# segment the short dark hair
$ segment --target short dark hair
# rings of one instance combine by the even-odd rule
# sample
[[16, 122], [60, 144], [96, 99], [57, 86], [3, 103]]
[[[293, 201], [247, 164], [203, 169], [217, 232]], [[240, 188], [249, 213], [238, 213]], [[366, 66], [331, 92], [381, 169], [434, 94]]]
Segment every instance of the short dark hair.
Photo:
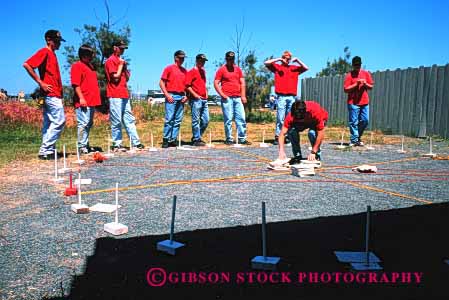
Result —
[[305, 101], [301, 100], [296, 100], [293, 104], [291, 110], [292, 116], [295, 118], [300, 119], [304, 119], [306, 111], [306, 105]]
[[79, 58], [86, 57], [90, 57], [94, 53], [94, 49], [91, 46], [87, 44], [83, 44], [79, 49], [78, 54]]

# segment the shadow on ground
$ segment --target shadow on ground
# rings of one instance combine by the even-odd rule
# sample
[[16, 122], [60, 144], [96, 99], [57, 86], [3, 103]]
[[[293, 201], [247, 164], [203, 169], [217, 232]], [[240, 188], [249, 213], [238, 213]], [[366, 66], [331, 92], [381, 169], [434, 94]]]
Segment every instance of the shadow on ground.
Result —
[[[387, 275], [391, 272], [423, 272], [422, 282], [417, 284], [415, 279], [412, 284], [392, 283], [351, 284], [341, 283], [317, 284], [306, 282], [298, 284], [298, 272], [351, 272], [347, 265], [336, 262], [333, 250], [362, 250], [364, 243], [363, 239], [365, 215], [361, 214], [274, 223], [268, 224], [268, 255], [282, 257], [278, 271], [290, 272], [291, 284], [248, 283], [249, 276], [242, 276], [247, 282], [237, 284], [237, 272], [251, 272], [250, 261], [253, 256], [261, 254], [260, 225], [183, 232], [176, 234], [175, 239], [188, 245], [174, 257], [156, 252], [156, 243], [168, 236], [146, 236], [126, 239], [98, 238], [94, 255], [88, 258], [84, 274], [74, 277], [69, 297], [52, 299], [238, 299], [443, 299], [448, 290], [449, 266], [442, 261], [449, 257], [448, 231], [449, 227], [449, 202], [385, 211], [372, 212], [372, 249], [382, 260], [382, 265]], [[181, 281], [181, 272], [230, 272], [230, 282], [211, 284], [168, 283], [162, 287], [151, 287], [147, 282], [146, 273], [152, 268], [162, 268], [168, 272], [177, 272]]]

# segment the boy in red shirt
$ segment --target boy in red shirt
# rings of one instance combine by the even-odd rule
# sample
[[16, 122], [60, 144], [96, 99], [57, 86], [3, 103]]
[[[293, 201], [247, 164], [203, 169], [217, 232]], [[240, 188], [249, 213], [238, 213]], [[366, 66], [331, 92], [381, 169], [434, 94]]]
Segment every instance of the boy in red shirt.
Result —
[[[58, 30], [48, 30], [45, 34], [45, 38], [47, 46], [38, 51], [23, 64], [24, 67], [33, 80], [40, 86], [40, 93], [44, 98], [43, 114], [42, 143], [39, 152], [38, 158], [44, 160], [54, 159], [54, 155], [55, 145], [61, 134], [65, 124], [65, 117], [62, 99], [63, 95], [63, 90], [58, 62], [55, 51], [59, 49], [62, 41], [65, 41]], [[39, 68], [39, 76], [33, 70]]]
[[307, 157], [308, 160], [321, 160], [321, 154], [320, 147], [323, 141], [324, 137], [326, 123], [328, 119], [328, 112], [317, 103], [312, 101], [306, 101], [298, 100], [292, 104], [291, 113], [290, 111], [285, 119], [281, 133], [279, 136], [279, 160], [285, 160], [286, 158], [284, 143], [285, 134], [288, 134], [292, 144], [292, 149], [294, 157], [290, 160], [289, 164], [296, 164], [301, 162], [302, 158], [299, 133], [309, 128], [308, 137], [312, 147], [311, 153]]
[[365, 146], [361, 139], [362, 135], [368, 124], [369, 120], [369, 101], [368, 90], [372, 89], [374, 85], [370, 72], [361, 69], [362, 60], [359, 56], [355, 56], [352, 61], [353, 70], [346, 75], [344, 82], [344, 90], [348, 95], [347, 103], [348, 103], [350, 138], [350, 146]]
[[[267, 68], [274, 73], [274, 77], [275, 92], [277, 96], [276, 128], [275, 133], [274, 145], [278, 145], [278, 138], [286, 116], [289, 112], [297, 94], [298, 79], [299, 75], [307, 71], [308, 67], [300, 60], [296, 57], [292, 59], [292, 55], [290, 51], [284, 51], [284, 52], [281, 58], [269, 59], [264, 63]], [[289, 64], [297, 61], [298, 65]], [[281, 64], [277, 64], [276, 62], [281, 62]], [[287, 139], [287, 145], [289, 142]]]
[[243, 104], [247, 103], [246, 94], [246, 90], [245, 79], [242, 71], [235, 63], [235, 53], [229, 50], [225, 55], [226, 63], [218, 69], [215, 76], [214, 85], [215, 89], [222, 99], [221, 103], [224, 119], [224, 124], [226, 139], [225, 144], [230, 145], [234, 143], [232, 133], [232, 121], [234, 118], [237, 129], [239, 143], [248, 145], [252, 144], [247, 140], [246, 131], [246, 126], [245, 113]]
[[185, 55], [185, 51], [179, 50], [174, 53], [175, 63], [166, 67], [163, 71], [160, 81], [160, 87], [166, 98], [165, 105], [165, 119], [164, 123], [162, 148], [175, 147], [179, 144], [177, 140], [181, 123], [183, 118], [184, 108], [184, 104], [188, 99], [185, 92], [186, 87], [185, 82], [187, 71], [182, 65], [184, 63]]
[[139, 149], [144, 149], [144, 145], [140, 143], [140, 142], [135, 123], [135, 118], [132, 113], [127, 85], [130, 75], [126, 61], [120, 57], [128, 47], [124, 41], [119, 40], [113, 43], [113, 54], [105, 61], [105, 73], [107, 81], [107, 87], [106, 92], [109, 99], [110, 115], [111, 128], [113, 145], [113, 150], [118, 151], [126, 151], [126, 148], [122, 144], [122, 122], [126, 130], [133, 146]]
[[191, 107], [192, 119], [192, 142], [193, 146], [205, 146], [205, 142], [201, 138], [201, 137], [207, 128], [209, 120], [208, 104], [207, 103], [208, 94], [206, 86], [206, 73], [204, 67], [207, 57], [203, 54], [198, 54], [196, 57], [196, 66], [189, 71], [186, 76], [186, 86], [189, 98], [189, 103]]
[[79, 48], [78, 55], [80, 60], [74, 63], [71, 68], [71, 83], [74, 90], [74, 104], [77, 118], [78, 140], [78, 144], [77, 144], [80, 154], [86, 154], [95, 150], [89, 146], [89, 132], [93, 124], [94, 113], [95, 107], [101, 105], [100, 93], [96, 71], [91, 62], [94, 57], [94, 50], [88, 45], [84, 44]]

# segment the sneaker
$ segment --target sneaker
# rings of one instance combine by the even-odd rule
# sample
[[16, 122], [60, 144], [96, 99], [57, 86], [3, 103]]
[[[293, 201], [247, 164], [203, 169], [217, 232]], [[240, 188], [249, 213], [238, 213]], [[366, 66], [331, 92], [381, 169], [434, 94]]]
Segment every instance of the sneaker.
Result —
[[252, 143], [247, 140], [244, 141], [238, 143], [244, 145], [252, 145]]
[[193, 142], [192, 145], [197, 147], [201, 147], [206, 145], [206, 143], [204, 143], [204, 142], [200, 140], [197, 140]]
[[365, 146], [364, 142], [360, 140], [358, 141], [358, 145], [363, 147], [364, 146]]
[[169, 147], [169, 143], [167, 139], [163, 139], [162, 146], [162, 148], [168, 148]]
[[356, 143], [351, 142], [347, 145], [350, 147], [352, 147], [356, 146]]
[[89, 149], [86, 147], [82, 147], [78, 148], [78, 150], [80, 155], [84, 155], [89, 154]]
[[231, 140], [226, 140], [224, 144], [227, 145], [232, 145], [235, 143]]
[[146, 149], [144, 148], [146, 147], [142, 144], [140, 143], [134, 147], [140, 150]]
[[296, 156], [292, 158], [291, 158], [289, 162], [289, 166], [290, 165], [300, 164], [301, 162], [301, 160], [303, 160], [302, 156]]
[[273, 143], [273, 145], [279, 145], [278, 136], [275, 136]]
[[114, 145], [116, 146], [112, 146], [112, 150], [115, 152], [126, 152], [127, 150], [126, 148], [121, 145]]
[[54, 153], [50, 153], [52, 154], [39, 154], [38, 157], [40, 160], [54, 160]]
[[99, 152], [103, 152], [103, 149], [101, 147], [93, 146], [92, 147], [88, 146], [87, 148], [89, 152], [90, 153]]
[[172, 141], [169, 141], [168, 144], [169, 147], [177, 147], [179, 144], [180, 143], [176, 140]]

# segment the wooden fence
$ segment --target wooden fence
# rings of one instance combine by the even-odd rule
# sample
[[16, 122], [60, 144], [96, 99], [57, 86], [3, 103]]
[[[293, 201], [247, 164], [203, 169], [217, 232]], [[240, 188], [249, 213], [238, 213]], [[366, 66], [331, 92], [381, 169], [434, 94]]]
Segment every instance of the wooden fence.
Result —
[[[370, 129], [378, 129], [396, 134], [403, 134], [411, 136], [423, 137], [431, 135], [437, 135], [449, 139], [449, 64], [442, 66], [437, 66], [390, 70], [371, 73], [375, 84], [373, 90], [369, 91], [370, 101]], [[302, 99], [317, 101], [329, 111], [329, 122], [347, 122], [348, 115], [346, 102], [347, 96], [344, 92], [343, 87], [344, 76], [308, 78], [302, 79], [301, 90]]]

